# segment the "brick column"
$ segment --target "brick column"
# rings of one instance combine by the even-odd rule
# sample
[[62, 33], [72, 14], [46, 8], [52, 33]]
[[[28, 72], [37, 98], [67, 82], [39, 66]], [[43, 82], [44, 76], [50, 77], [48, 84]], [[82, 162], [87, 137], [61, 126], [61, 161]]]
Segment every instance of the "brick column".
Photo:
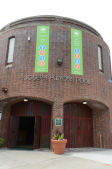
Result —
[[1, 102], [0, 105], [0, 110], [2, 113], [2, 119], [0, 121], [0, 137], [3, 137], [5, 141], [4, 146], [7, 146], [8, 140], [9, 125], [9, 121], [10, 111], [10, 107], [7, 102]]
[[94, 147], [105, 148], [110, 148], [110, 134], [111, 136], [110, 129], [110, 112], [107, 110], [94, 110], [93, 113], [93, 145]]
[[[52, 109], [52, 123], [51, 127], [52, 125], [52, 130], [51, 135], [52, 137], [52, 134], [56, 132], [57, 130], [62, 133], [63, 131], [63, 126], [64, 128], [63, 123], [63, 99], [58, 96], [59, 95], [56, 95], [54, 103]], [[62, 120], [62, 126], [56, 126], [55, 123], [55, 119], [57, 118], [61, 118]]]

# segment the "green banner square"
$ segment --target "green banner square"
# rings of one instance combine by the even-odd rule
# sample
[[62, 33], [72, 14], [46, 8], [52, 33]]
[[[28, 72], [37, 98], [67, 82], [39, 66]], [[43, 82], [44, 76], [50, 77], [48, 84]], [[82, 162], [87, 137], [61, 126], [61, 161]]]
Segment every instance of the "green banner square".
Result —
[[71, 29], [71, 74], [83, 75], [83, 63], [82, 48], [82, 31], [72, 28]]
[[37, 29], [36, 45], [36, 52], [35, 67], [35, 72], [46, 72], [44, 73], [48, 72], [48, 68], [49, 54], [49, 26], [38, 26]]

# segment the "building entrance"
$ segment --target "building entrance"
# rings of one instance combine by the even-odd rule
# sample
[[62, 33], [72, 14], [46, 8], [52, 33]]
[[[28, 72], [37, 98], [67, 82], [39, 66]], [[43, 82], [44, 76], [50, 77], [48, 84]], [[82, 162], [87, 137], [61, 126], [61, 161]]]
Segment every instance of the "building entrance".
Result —
[[37, 101], [30, 101], [26, 103], [22, 101], [12, 106], [11, 114], [10, 119], [9, 137], [8, 146], [11, 147], [31, 147], [35, 149], [40, 148], [50, 148], [50, 142], [51, 124], [51, 106], [45, 103]]
[[65, 139], [66, 137], [68, 141], [67, 146], [69, 148], [73, 148], [88, 147], [92, 147], [93, 145], [93, 124], [92, 111], [88, 106], [78, 103], [69, 103], [64, 105], [64, 129]]
[[17, 145], [19, 147], [32, 147], [33, 149], [34, 139], [34, 133], [35, 119], [34, 117], [20, 117], [19, 120], [19, 126], [18, 130]]

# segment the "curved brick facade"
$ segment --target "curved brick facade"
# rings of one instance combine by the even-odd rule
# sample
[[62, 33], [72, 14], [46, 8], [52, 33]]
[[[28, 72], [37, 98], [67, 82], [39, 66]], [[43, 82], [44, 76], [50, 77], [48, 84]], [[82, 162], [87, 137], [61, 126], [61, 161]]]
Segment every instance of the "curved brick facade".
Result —
[[[0, 111], [2, 111], [2, 118], [0, 121], [0, 136], [5, 137], [5, 145], [8, 146], [9, 135], [9, 131], [11, 112], [11, 107], [16, 103], [23, 100], [23, 98], [28, 98], [32, 100], [37, 100], [48, 103], [52, 109], [51, 133], [58, 129], [63, 132], [64, 123], [62, 126], [55, 126], [54, 122], [56, 117], [64, 119], [64, 104], [69, 103], [82, 103], [82, 101], [86, 101], [89, 103], [87, 105], [92, 109], [93, 119], [93, 147], [112, 147], [112, 116], [111, 118], [112, 110], [112, 102], [111, 104], [112, 96], [112, 86], [110, 81], [111, 79], [111, 72], [110, 53], [109, 49], [107, 45], [103, 40], [100, 34], [95, 30], [89, 26], [85, 24], [78, 21], [66, 18], [59, 17], [53, 16], [44, 16], [38, 17], [28, 18], [14, 22], [10, 24], [3, 28], [0, 32], [0, 100]], [[36, 33], [38, 25], [50, 25], [49, 53], [49, 69], [48, 73], [34, 73], [35, 62], [36, 40]], [[75, 75], [71, 75], [71, 28], [81, 29], [82, 33], [83, 61], [83, 76]], [[15, 37], [14, 59], [12, 65], [6, 65], [7, 48], [8, 44], [8, 39], [13, 36]], [[103, 58], [103, 63], [104, 73], [100, 72], [98, 66], [98, 57], [97, 48], [99, 44], [102, 48]], [[59, 66], [57, 63], [57, 59], [63, 58], [63, 63]], [[7, 88], [9, 92], [5, 93], [3, 92], [2, 88]], [[74, 82], [70, 81], [68, 77], [75, 78]], [[41, 77], [37, 80], [35, 80], [36, 76]], [[28, 42], [28, 36], [32, 39]]]

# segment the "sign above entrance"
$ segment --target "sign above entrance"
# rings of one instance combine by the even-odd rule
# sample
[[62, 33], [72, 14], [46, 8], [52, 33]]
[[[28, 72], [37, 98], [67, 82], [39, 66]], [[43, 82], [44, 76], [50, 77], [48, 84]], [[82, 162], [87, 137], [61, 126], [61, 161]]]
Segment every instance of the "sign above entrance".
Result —
[[69, 81], [67, 82], [78, 83], [85, 84], [89, 85], [90, 83], [90, 81], [89, 80], [85, 78], [81, 78], [72, 76], [64, 76], [58, 75], [60, 76], [56, 75], [45, 75], [41, 74], [39, 75], [25, 75], [23, 78], [24, 81], [28, 80], [31, 81], [31, 80], [36, 81], [40, 81], [41, 79], [46, 80], [62, 81], [66, 82]]
[[55, 121], [55, 126], [62, 126], [62, 119], [60, 118], [56, 118]]

